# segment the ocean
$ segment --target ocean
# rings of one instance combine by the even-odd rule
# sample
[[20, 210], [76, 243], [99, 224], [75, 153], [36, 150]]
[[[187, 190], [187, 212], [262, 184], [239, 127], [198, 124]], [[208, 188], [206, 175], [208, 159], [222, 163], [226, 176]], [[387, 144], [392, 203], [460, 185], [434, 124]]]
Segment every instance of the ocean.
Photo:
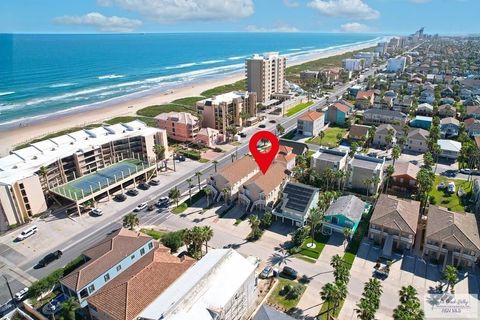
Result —
[[332, 50], [353, 44], [378, 41], [378, 35], [358, 34], [282, 33], [170, 33], [168, 34], [77, 34], [73, 35], [61, 34], [36, 35], [32, 34], [0, 34], [0, 128], [20, 126], [33, 120], [39, 120], [53, 114], [65, 113], [113, 102], [167, 90], [176, 86], [229, 75], [243, 71], [245, 58], [255, 53], [277, 51], [287, 56], [289, 60], [301, 59], [311, 54]]

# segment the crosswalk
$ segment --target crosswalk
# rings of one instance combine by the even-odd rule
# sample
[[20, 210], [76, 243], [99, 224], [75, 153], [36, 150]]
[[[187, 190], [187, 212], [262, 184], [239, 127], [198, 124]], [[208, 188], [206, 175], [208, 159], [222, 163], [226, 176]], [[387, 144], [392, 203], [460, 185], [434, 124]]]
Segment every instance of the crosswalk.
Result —
[[165, 211], [159, 212], [155, 211], [145, 212], [139, 216], [140, 221], [140, 225], [144, 226], [159, 225], [166, 221], [172, 214], [171, 213], [169, 209], [163, 210]]

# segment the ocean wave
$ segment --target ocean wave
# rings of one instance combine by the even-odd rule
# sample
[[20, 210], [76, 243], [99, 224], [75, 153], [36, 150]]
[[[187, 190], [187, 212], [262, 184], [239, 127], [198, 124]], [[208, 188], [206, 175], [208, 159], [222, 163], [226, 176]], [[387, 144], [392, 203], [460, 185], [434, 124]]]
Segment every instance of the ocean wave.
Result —
[[201, 65], [210, 64], [217, 64], [215, 63], [225, 62], [225, 60], [210, 60], [206, 61], [200, 62]]
[[291, 49], [288, 49], [288, 51], [300, 51], [303, 49], [301, 48], [295, 48]]
[[234, 61], [235, 60], [239, 60], [247, 58], [249, 56], [232, 56], [234, 57], [230, 57], [226, 60]]
[[13, 94], [16, 92], [12, 91], [7, 91], [9, 92], [0, 92], [0, 96], [4, 96]]
[[165, 69], [169, 70], [172, 69], [178, 69], [185, 68], [197, 65], [197, 63], [183, 63], [185, 64], [180, 64], [178, 65], [165, 67]]
[[51, 88], [59, 88], [71, 86], [75, 85], [77, 83], [57, 83], [59, 84], [54, 84], [47, 87]]
[[96, 77], [100, 80], [107, 79], [114, 79], [126, 77], [124, 75], [110, 74], [107, 75], [104, 75]]

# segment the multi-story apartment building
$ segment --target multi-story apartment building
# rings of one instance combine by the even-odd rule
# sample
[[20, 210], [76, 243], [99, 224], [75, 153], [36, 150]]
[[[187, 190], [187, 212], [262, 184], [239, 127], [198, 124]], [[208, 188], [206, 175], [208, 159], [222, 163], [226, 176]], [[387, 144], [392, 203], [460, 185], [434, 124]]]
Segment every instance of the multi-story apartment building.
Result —
[[248, 92], [256, 92], [258, 101], [264, 103], [271, 99], [272, 94], [286, 92], [285, 74], [286, 64], [286, 57], [281, 56], [276, 52], [270, 52], [263, 55], [254, 55], [252, 58], [246, 59], [246, 66], [247, 88]]
[[[57, 137], [30, 144], [28, 147], [14, 151], [9, 155], [0, 159], [0, 230], [5, 230], [11, 225], [22, 224], [32, 217], [47, 211], [46, 192], [53, 196], [59, 196], [78, 205], [95, 197], [145, 174], [148, 170], [155, 170], [155, 163], [156, 157], [153, 149], [155, 144], [159, 144], [165, 147], [166, 156], [168, 156], [167, 136], [165, 130], [148, 127], [142, 122], [136, 120], [132, 122], [76, 131]], [[110, 166], [128, 159], [137, 159], [142, 169], [115, 178], [115, 184], [104, 186], [86, 197], [78, 195], [62, 194], [66, 185], [86, 176], [93, 175], [98, 170], [106, 169]]]
[[[348, 167], [351, 171], [351, 173], [348, 184], [349, 187], [354, 190], [364, 191], [368, 191], [369, 194], [375, 194], [378, 190], [382, 182], [383, 178], [383, 171], [385, 160], [373, 157], [365, 156], [366, 155], [355, 154], [353, 158], [349, 161]], [[372, 176], [373, 177], [377, 177], [379, 181], [373, 181]], [[369, 179], [372, 179], [370, 182]]]
[[338, 150], [332, 149], [323, 149], [321, 148], [312, 156], [311, 161], [311, 168], [314, 169], [320, 176], [326, 169], [337, 170], [345, 170], [347, 163], [347, 158], [348, 156], [346, 152]]
[[449, 212], [446, 208], [430, 205], [428, 212], [423, 253], [427, 259], [437, 262], [443, 266], [450, 265], [465, 267], [472, 267], [477, 263], [480, 257], [480, 248], [479, 227], [476, 215], [472, 213]]
[[183, 142], [190, 142], [194, 141], [199, 131], [200, 127], [198, 118], [189, 113], [185, 112], [170, 112], [168, 113], [162, 113], [155, 117], [155, 121], [158, 127], [162, 129], [166, 130], [168, 137], [173, 140]]
[[[202, 116], [202, 127], [207, 127], [215, 129], [224, 135], [226, 135], [228, 128], [234, 126], [245, 126], [244, 119], [255, 117], [257, 112], [256, 108], [257, 100], [257, 94], [250, 92], [231, 92], [198, 101], [196, 105], [198, 111]], [[247, 118], [243, 117], [247, 114]]]
[[403, 125], [407, 122], [408, 118], [404, 113], [398, 111], [386, 109], [377, 109], [369, 109], [364, 112], [363, 117], [363, 123], [366, 124], [399, 124]]
[[388, 59], [387, 64], [387, 72], [402, 72], [405, 70], [406, 64], [406, 57], [399, 57], [397, 58], [392, 58]]
[[311, 186], [298, 183], [288, 182], [283, 189], [281, 199], [278, 204], [274, 209], [272, 213], [276, 220], [280, 218], [282, 222], [290, 222], [292, 226], [302, 227], [307, 223], [310, 212], [311, 209], [316, 207], [318, 202], [320, 190]]
[[353, 58], [358, 59], [363, 59], [364, 61], [364, 66], [366, 67], [370, 67], [378, 56], [379, 54], [375, 52], [359, 52], [354, 55]]
[[390, 195], [381, 194], [377, 201], [377, 203], [371, 217], [368, 234], [368, 238], [372, 240], [376, 243], [382, 246], [383, 256], [391, 256], [392, 249], [401, 250], [409, 250], [413, 248], [419, 220], [420, 210], [420, 203], [417, 201], [401, 199]]
[[301, 135], [313, 137], [317, 136], [324, 126], [325, 121], [324, 112], [311, 111], [298, 118], [297, 123], [297, 133]]
[[345, 70], [350, 71], [360, 71], [363, 69], [364, 65], [364, 60], [362, 59], [356, 59], [348, 58], [350, 59], [346, 59], [342, 60], [342, 66]]

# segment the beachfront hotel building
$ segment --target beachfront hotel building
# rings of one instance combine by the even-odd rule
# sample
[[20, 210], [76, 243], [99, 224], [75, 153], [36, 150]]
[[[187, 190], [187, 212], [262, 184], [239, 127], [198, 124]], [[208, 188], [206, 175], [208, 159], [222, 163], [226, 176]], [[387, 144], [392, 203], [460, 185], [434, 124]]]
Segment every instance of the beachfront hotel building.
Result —
[[[257, 99], [257, 95], [253, 93], [238, 91], [231, 92], [205, 99], [197, 102], [196, 106], [198, 111], [202, 116], [202, 127], [207, 128], [212, 128], [218, 130], [221, 134], [226, 135], [228, 127], [241, 127], [245, 126], [249, 119], [256, 117], [257, 109], [256, 110]], [[241, 118], [245, 113], [248, 118]]]
[[246, 59], [246, 66], [247, 88], [248, 92], [256, 92], [258, 101], [262, 103], [266, 103], [271, 99], [273, 94], [277, 94], [286, 92], [285, 74], [286, 64], [286, 57], [281, 56], [276, 52], [272, 52], [261, 55], [255, 54], [252, 58]]
[[198, 118], [189, 113], [185, 112], [171, 112], [167, 113], [162, 113], [155, 117], [155, 121], [157, 125], [157, 127], [166, 130], [168, 137], [173, 140], [183, 142], [191, 142], [195, 140], [200, 128], [199, 127], [199, 122]]
[[110, 197], [114, 192], [123, 192], [124, 188], [138, 180], [148, 179], [156, 171], [156, 156], [153, 150], [155, 143], [164, 146], [168, 157], [167, 135], [165, 130], [149, 127], [143, 122], [136, 120], [131, 122], [80, 130], [56, 137], [33, 143], [26, 147], [12, 152], [7, 156], [0, 159], [0, 230], [6, 230], [11, 226], [24, 223], [33, 217], [47, 211], [47, 198], [54, 199], [58, 205], [75, 209], [80, 213], [82, 205], [88, 201], [94, 201], [106, 196]]

